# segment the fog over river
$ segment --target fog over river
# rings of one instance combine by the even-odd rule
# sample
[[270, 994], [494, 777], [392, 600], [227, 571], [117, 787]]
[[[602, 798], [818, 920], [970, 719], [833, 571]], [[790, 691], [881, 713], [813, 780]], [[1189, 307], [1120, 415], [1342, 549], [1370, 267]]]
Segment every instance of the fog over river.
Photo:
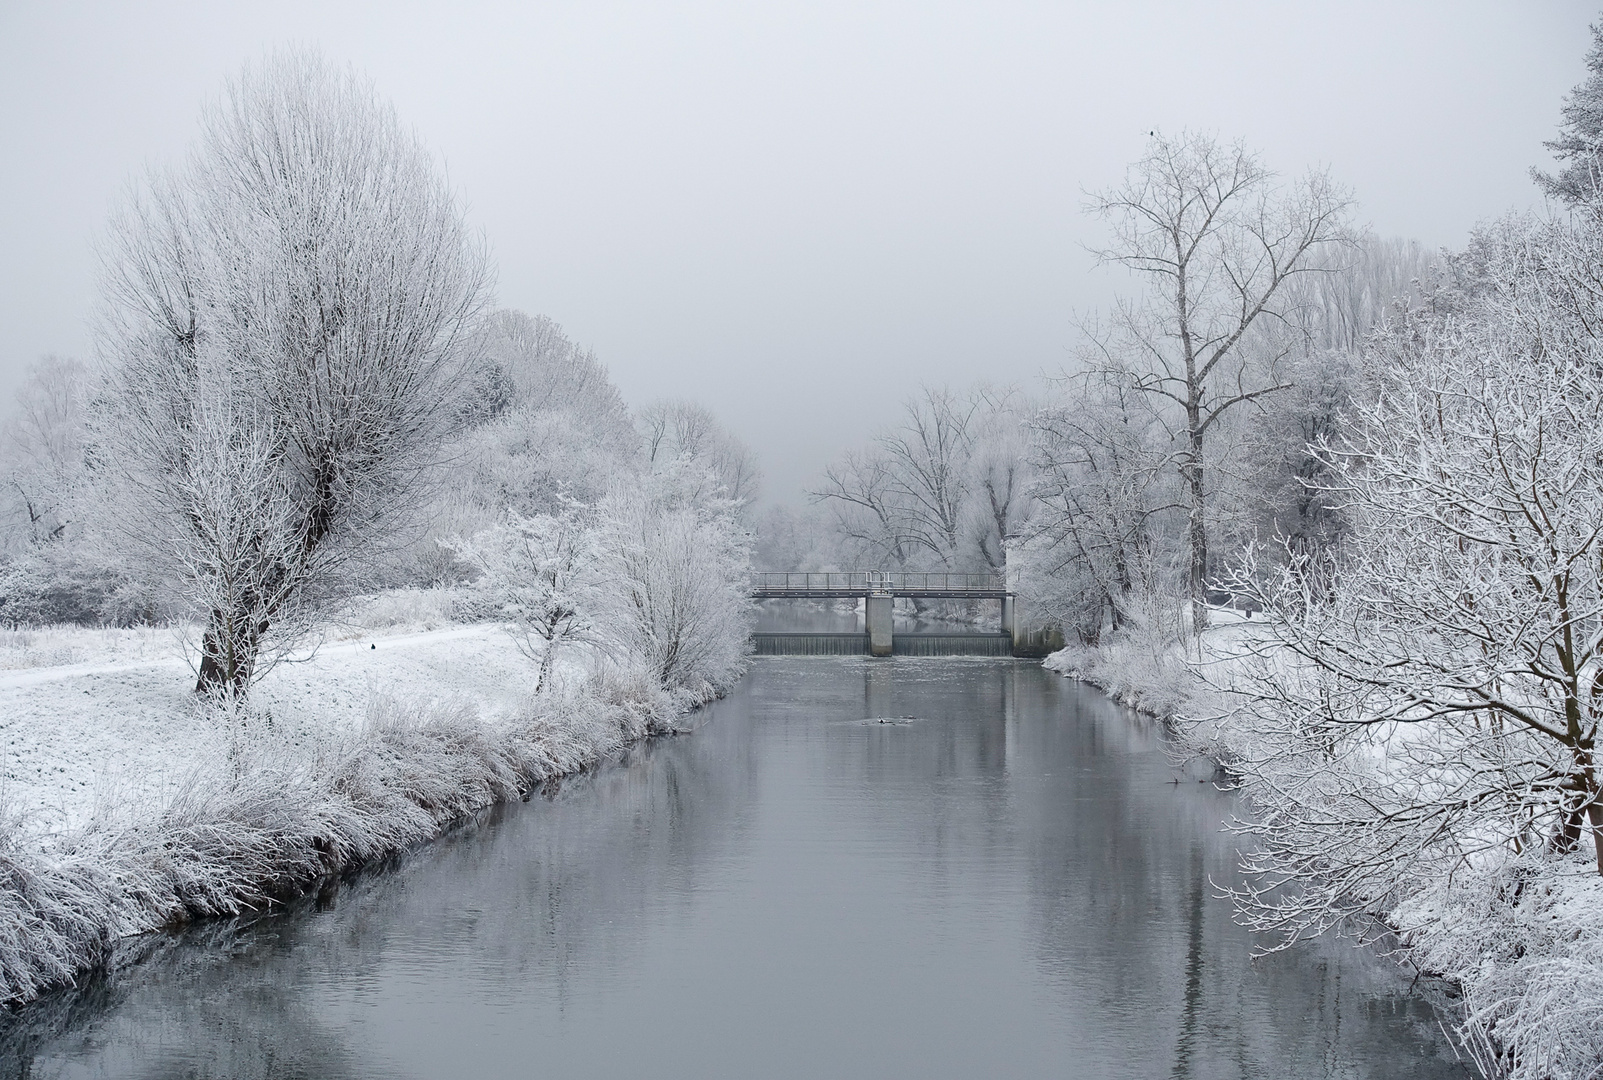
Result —
[[1150, 725], [1089, 690], [1023, 662], [957, 659], [759, 659], [731, 696], [702, 712], [694, 735], [651, 741], [603, 769], [275, 916], [146, 942], [147, 957], [5, 1020], [0, 1069], [40, 1077], [980, 1077], [1464, 1077], [1427, 1003], [1390, 962], [1335, 942], [1258, 960], [1211, 883], [1233, 879], [1233, 842], [1219, 830], [1232, 798], [1171, 768]]

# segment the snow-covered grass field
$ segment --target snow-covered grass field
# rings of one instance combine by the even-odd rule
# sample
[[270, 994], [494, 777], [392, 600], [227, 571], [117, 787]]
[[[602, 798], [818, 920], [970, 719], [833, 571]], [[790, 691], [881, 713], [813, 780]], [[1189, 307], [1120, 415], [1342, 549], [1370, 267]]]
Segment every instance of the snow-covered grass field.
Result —
[[[227, 754], [232, 732], [197, 706], [193, 693], [194, 632], [179, 628], [101, 629], [54, 627], [0, 634], [0, 803], [23, 818], [26, 833], [34, 836], [76, 831], [96, 816], [136, 814], [169, 798], [194, 770]], [[359, 729], [376, 694], [411, 703], [448, 702], [467, 704], [488, 721], [513, 715], [532, 688], [534, 669], [496, 624], [455, 624], [426, 593], [369, 600], [353, 609], [351, 620], [332, 626], [321, 646], [270, 671], [252, 693], [252, 704], [288, 744], [328, 744]]]

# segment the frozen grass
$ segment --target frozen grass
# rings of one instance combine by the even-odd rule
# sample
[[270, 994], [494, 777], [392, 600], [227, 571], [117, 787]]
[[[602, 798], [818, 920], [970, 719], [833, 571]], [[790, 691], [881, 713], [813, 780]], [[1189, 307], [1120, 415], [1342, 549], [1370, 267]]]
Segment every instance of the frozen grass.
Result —
[[70, 625], [33, 628], [0, 629], [0, 671], [12, 671], [95, 662], [134, 662], [155, 659], [172, 654], [177, 640], [173, 629], [160, 627], [108, 628], [93, 629]]
[[335, 639], [342, 640], [365, 637], [388, 631], [430, 631], [473, 620], [475, 597], [471, 590], [459, 588], [403, 588], [355, 598], [336, 617]]
[[440, 589], [373, 598], [361, 604], [313, 656], [275, 668], [252, 692], [252, 709], [230, 716], [198, 707], [180, 636], [170, 630], [108, 631], [68, 628], [13, 632], [0, 643], [15, 666], [0, 675], [0, 1001], [20, 1003], [101, 963], [131, 935], [200, 918], [261, 910], [338, 874], [406, 850], [497, 802], [525, 797], [542, 782], [592, 766], [641, 735], [674, 730], [688, 711], [716, 694], [710, 685], [667, 693], [645, 679], [604, 665], [588, 674], [580, 656], [559, 663], [549, 692], [530, 695], [535, 671], [496, 624], [462, 624], [454, 595]]
[[0, 1001], [23, 1002], [103, 962], [119, 938], [204, 917], [256, 911], [312, 888], [329, 877], [403, 852], [498, 802], [527, 797], [543, 782], [593, 766], [647, 732], [673, 729], [686, 702], [624, 681], [603, 681], [594, 688], [567, 689], [528, 699], [511, 716], [488, 722], [467, 702], [410, 704], [375, 696], [364, 724], [347, 738], [316, 750], [289, 739], [250, 716], [230, 718], [237, 730], [227, 753], [198, 767], [153, 817], [110, 814], [38, 846], [15, 814], [0, 820]]

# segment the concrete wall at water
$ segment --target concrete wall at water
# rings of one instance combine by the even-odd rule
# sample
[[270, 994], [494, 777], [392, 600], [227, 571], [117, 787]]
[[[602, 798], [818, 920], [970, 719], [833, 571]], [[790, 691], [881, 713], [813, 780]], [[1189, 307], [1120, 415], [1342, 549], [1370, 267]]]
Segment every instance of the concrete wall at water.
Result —
[[[1001, 633], [920, 633], [894, 635], [890, 654], [900, 656], [978, 656], [1005, 657], [1013, 655], [1011, 636]], [[865, 633], [811, 633], [759, 632], [752, 636], [755, 656], [870, 656], [870, 636]]]
[[757, 632], [752, 635], [755, 656], [860, 656], [869, 654], [869, 635], [865, 633], [813, 633]]

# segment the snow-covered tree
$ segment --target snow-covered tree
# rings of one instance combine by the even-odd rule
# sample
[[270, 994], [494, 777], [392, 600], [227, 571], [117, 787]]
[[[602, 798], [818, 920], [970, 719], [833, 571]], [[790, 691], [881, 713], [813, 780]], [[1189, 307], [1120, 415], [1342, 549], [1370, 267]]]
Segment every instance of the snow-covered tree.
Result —
[[1209, 572], [1209, 436], [1232, 410], [1278, 391], [1286, 385], [1278, 363], [1296, 348], [1295, 336], [1281, 337], [1298, 299], [1287, 283], [1329, 267], [1320, 257], [1349, 241], [1347, 220], [1351, 199], [1322, 172], [1311, 172], [1294, 183], [1283, 184], [1239, 143], [1226, 146], [1205, 135], [1185, 131], [1173, 139], [1158, 133], [1118, 187], [1092, 195], [1087, 209], [1112, 223], [1115, 240], [1097, 256], [1143, 276], [1151, 286], [1144, 300], [1119, 302], [1108, 325], [1093, 332], [1103, 368], [1126, 376], [1135, 388], [1162, 401], [1177, 414], [1177, 458], [1188, 499], [1188, 589], [1194, 628], [1206, 625], [1206, 583]]
[[456, 416], [462, 351], [485, 301], [488, 275], [484, 255], [430, 155], [365, 81], [313, 56], [289, 52], [248, 68], [205, 115], [199, 144], [184, 168], [152, 176], [115, 219], [106, 254], [104, 461], [123, 497], [123, 543], [178, 586], [205, 621], [198, 689], [243, 693], [272, 637], [293, 638], [299, 609], [337, 592], [352, 570], [390, 543]]
[[1015, 387], [981, 384], [972, 393], [978, 404], [971, 427], [967, 467], [972, 508], [970, 534], [982, 565], [1000, 574], [1006, 569], [1008, 543], [1026, 532], [1036, 505], [1032, 492], [1035, 476], [1029, 425], [1039, 408], [1039, 403]]
[[[977, 422], [984, 400], [982, 393], [960, 395], [946, 388], [926, 387], [903, 402], [902, 423], [879, 432], [869, 447], [848, 453], [828, 468], [812, 498], [833, 508], [840, 534], [857, 545], [867, 560], [900, 568], [937, 567], [950, 570], [975, 569], [974, 541], [992, 527], [978, 513], [973, 455]], [[1007, 501], [1016, 496], [1020, 486], [1009, 489], [1010, 478], [1002, 462], [986, 461], [992, 494]], [[1006, 501], [998, 508], [1004, 522], [1016, 510]]]
[[89, 380], [87, 369], [80, 361], [50, 355], [31, 367], [18, 390], [13, 408], [0, 427], [0, 468], [4, 468], [6, 489], [2, 497], [6, 510], [4, 548], [17, 549], [64, 540], [77, 512], [73, 504], [86, 482], [86, 445]]
[[1603, 706], [1603, 339], [1596, 332], [1603, 314], [1603, 230], [1514, 217], [1481, 232], [1471, 289], [1409, 314], [1378, 335], [1369, 351], [1375, 397], [1352, 405], [1350, 434], [1318, 447], [1351, 524], [1340, 551], [1320, 553], [1325, 590], [1312, 590], [1295, 560], [1258, 587], [1274, 639], [1246, 692], [1242, 768], [1265, 842], [1247, 861], [1262, 885], [1242, 896], [1254, 922], [1292, 936], [1329, 926], [1356, 910], [1384, 911], [1422, 883], [1527, 850], [1573, 852], [1589, 838], [1598, 872], [1603, 874], [1603, 815], [1596, 743]]
[[570, 646], [595, 643], [601, 599], [602, 557], [588, 509], [571, 503], [559, 513], [528, 517], [509, 509], [502, 523], [454, 546], [482, 570], [481, 586], [490, 594], [495, 613], [507, 620], [509, 632], [521, 653], [539, 665], [535, 693], [548, 687], [558, 654]]
[[1164, 523], [1182, 503], [1168, 473], [1168, 437], [1145, 396], [1114, 375], [1093, 371], [1065, 380], [1060, 400], [1038, 412], [1031, 421], [1035, 479], [1031, 493], [1038, 506], [1026, 536], [1034, 582], [1027, 583], [1035, 601], [1088, 642], [1095, 642], [1105, 622], [1119, 630], [1133, 604], [1138, 607], [1171, 584], [1165, 571], [1172, 561], [1166, 548], [1175, 537]]
[[1603, 22], [1591, 25], [1592, 42], [1585, 59], [1588, 75], [1564, 100], [1559, 136], [1543, 144], [1563, 165], [1555, 176], [1533, 168], [1532, 177], [1548, 195], [1571, 207], [1603, 208]]
[[[1465, 1034], [1493, 1075], [1537, 1079], [1594, 1073], [1603, 1045], [1598, 1036], [1599, 922], [1576, 878], [1588, 868], [1603, 876], [1603, 793], [1596, 752], [1603, 701], [1603, 335], [1603, 229], [1589, 216], [1575, 225], [1514, 215], [1482, 230], [1420, 306], [1386, 325], [1367, 349], [1366, 396], [1349, 401], [1342, 432], [1314, 448], [1348, 525], [1337, 548], [1293, 555], [1269, 572], [1243, 566], [1239, 587], [1256, 591], [1267, 612], [1267, 634], [1245, 677], [1231, 677], [1220, 732], [1254, 810], [1240, 908], [1250, 924], [1290, 940], [1345, 924], [1358, 913], [1385, 915], [1419, 950], [1416, 961], [1465, 981]], [[1205, 739], [1213, 722], [1199, 719], [1191, 735]]]
[[709, 477], [715, 486], [706, 495], [746, 504], [758, 496], [761, 479], [756, 457], [746, 444], [723, 426], [711, 412], [699, 404], [682, 400], [666, 400], [653, 403], [640, 410], [637, 421], [648, 469], [674, 471], [680, 476]]
[[701, 482], [669, 473], [618, 481], [599, 506], [597, 541], [601, 554], [601, 634], [615, 659], [644, 670], [658, 686], [704, 699], [730, 685], [744, 667], [753, 617], [749, 596], [750, 538], [731, 501], [685, 497], [699, 488]]

